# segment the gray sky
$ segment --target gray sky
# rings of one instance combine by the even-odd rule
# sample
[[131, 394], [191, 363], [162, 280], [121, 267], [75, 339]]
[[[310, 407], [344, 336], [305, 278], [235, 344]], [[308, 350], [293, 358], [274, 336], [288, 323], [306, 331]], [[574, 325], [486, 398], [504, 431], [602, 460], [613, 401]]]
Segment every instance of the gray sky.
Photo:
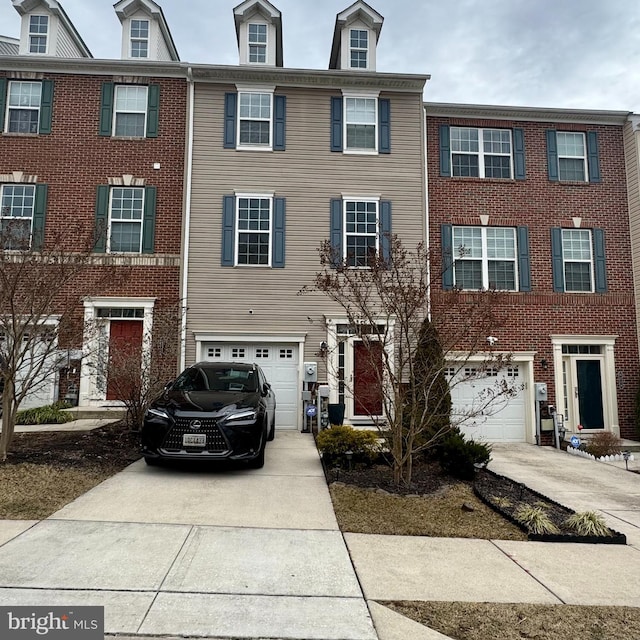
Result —
[[[431, 74], [424, 94], [427, 101], [464, 103], [640, 111], [640, 2], [636, 0], [370, 0], [369, 4], [385, 17], [378, 48], [377, 69], [386, 72]], [[238, 58], [232, 9], [240, 0], [157, 0], [162, 7], [181, 59], [192, 63], [237, 64]], [[284, 63], [286, 67], [327, 69], [336, 14], [351, 4], [351, 0], [272, 0], [283, 15]], [[120, 57], [121, 29], [110, 0], [60, 0], [66, 12], [96, 59]], [[19, 37], [19, 17], [10, 0], [0, 0], [0, 35]]]

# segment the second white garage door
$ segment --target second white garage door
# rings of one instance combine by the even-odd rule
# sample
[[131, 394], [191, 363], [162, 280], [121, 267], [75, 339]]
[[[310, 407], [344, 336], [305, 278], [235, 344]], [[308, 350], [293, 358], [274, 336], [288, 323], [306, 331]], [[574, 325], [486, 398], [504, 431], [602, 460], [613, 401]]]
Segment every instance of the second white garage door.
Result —
[[299, 405], [298, 374], [298, 345], [286, 343], [247, 343], [235, 344], [210, 342], [202, 344], [202, 360], [230, 362], [246, 362], [255, 363], [262, 368], [276, 395], [276, 428], [281, 429], [294, 429], [298, 427]]
[[477, 441], [494, 442], [524, 442], [526, 438], [525, 395], [522, 389], [524, 367], [520, 365], [513, 365], [501, 371], [489, 371], [487, 375], [478, 375], [478, 370], [472, 366], [466, 367], [458, 373], [458, 377], [452, 384], [451, 393], [453, 413], [467, 415], [481, 405], [488, 394], [495, 393], [499, 386], [501, 379], [505, 379], [510, 387], [518, 390], [516, 395], [508, 398], [502, 397], [480, 414], [460, 425], [461, 431], [468, 437]]

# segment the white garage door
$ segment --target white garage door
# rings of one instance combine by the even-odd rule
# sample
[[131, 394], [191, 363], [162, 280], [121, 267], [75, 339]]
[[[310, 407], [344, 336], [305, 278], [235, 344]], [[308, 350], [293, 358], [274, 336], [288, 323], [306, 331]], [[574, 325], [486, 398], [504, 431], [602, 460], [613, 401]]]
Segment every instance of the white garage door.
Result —
[[[491, 370], [481, 373], [472, 365], [464, 368], [451, 383], [452, 415], [462, 416], [480, 412], [460, 425], [461, 431], [468, 437], [477, 441], [494, 442], [525, 442], [525, 399], [522, 385], [524, 378], [522, 366], [513, 365], [501, 371]], [[487, 402], [487, 398], [498, 393], [503, 379], [513, 390], [517, 389], [516, 395], [511, 397], [499, 396], [491, 405], [479, 411]]]
[[297, 429], [299, 412], [298, 369], [298, 345], [286, 343], [243, 343], [239, 344], [217, 343], [202, 343], [202, 359], [213, 361], [255, 363], [261, 367], [276, 396], [276, 428], [281, 429]]

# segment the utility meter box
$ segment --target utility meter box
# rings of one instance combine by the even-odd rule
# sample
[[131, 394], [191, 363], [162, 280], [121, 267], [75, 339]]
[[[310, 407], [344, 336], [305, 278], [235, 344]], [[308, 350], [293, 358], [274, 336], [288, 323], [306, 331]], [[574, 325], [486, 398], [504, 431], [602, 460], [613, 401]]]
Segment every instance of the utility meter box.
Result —
[[304, 362], [304, 382], [317, 382], [317, 362]]
[[329, 398], [330, 394], [330, 389], [329, 385], [320, 385], [318, 388], [318, 393], [319, 397], [324, 398]]
[[547, 383], [535, 383], [534, 388], [535, 386], [535, 401], [547, 401]]

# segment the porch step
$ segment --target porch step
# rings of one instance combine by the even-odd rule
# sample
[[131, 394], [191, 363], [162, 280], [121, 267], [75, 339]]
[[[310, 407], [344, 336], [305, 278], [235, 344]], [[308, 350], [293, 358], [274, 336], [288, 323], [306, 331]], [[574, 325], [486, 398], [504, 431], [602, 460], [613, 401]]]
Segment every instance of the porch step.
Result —
[[75, 420], [84, 419], [123, 419], [126, 415], [126, 407], [104, 407], [86, 406], [84, 407], [74, 407], [63, 410], [66, 412], [71, 414]]
[[633, 440], [622, 439], [621, 443], [621, 447], [622, 451], [640, 452], [640, 442]]

